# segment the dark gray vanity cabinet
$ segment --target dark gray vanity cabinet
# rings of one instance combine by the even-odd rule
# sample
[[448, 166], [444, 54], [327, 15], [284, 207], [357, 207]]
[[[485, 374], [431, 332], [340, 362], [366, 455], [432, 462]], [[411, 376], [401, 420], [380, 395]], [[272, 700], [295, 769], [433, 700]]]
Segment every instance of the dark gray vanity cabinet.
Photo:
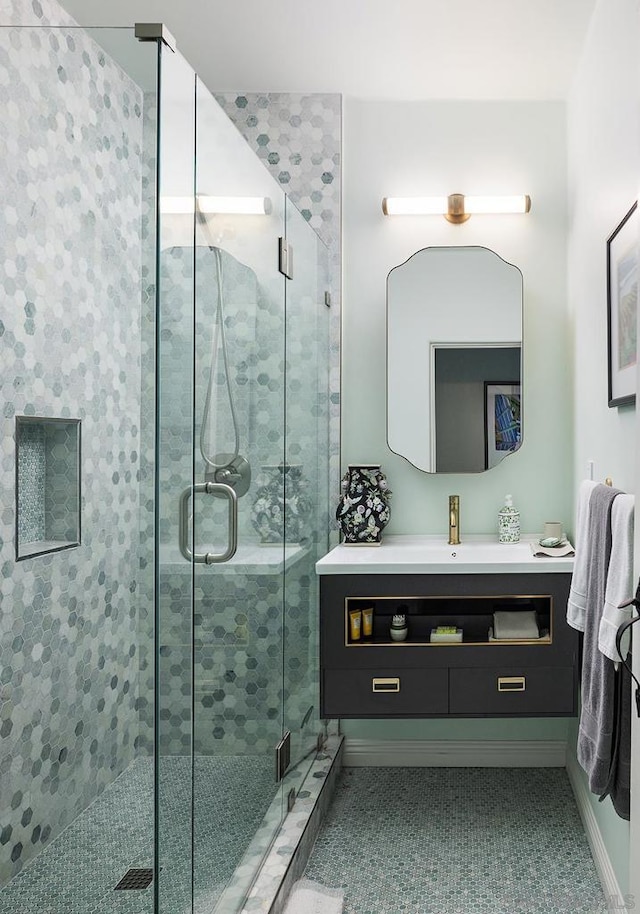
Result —
[[[571, 575], [566, 573], [473, 574], [328, 574], [320, 576], [320, 606], [321, 714], [327, 718], [410, 717], [536, 717], [574, 716], [577, 712], [578, 659], [579, 635], [566, 624], [565, 615]], [[494, 611], [535, 611], [541, 633], [540, 639], [503, 641], [489, 640]], [[348, 610], [373, 607], [373, 636], [351, 640]], [[430, 643], [430, 631], [445, 624], [462, 628], [462, 643]], [[388, 634], [393, 613], [405, 613], [408, 625], [408, 640], [394, 643]]]

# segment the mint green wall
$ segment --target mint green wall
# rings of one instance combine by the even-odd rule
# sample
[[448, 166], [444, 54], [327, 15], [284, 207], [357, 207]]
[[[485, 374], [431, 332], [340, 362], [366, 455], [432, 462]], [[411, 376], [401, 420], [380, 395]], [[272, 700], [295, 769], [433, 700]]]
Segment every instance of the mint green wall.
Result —
[[[569, 217], [568, 234], [568, 310], [570, 314], [574, 413], [574, 486], [587, 474], [588, 461], [593, 461], [595, 479], [603, 480], [608, 475], [622, 489], [634, 493], [637, 479], [636, 412], [633, 408], [610, 409], [607, 403], [606, 295], [605, 241], [638, 196], [638, 177], [640, 173], [640, 145], [638, 123], [640, 104], [640, 78], [638, 64], [639, 19], [636, 0], [598, 0], [595, 8], [567, 106], [568, 182]], [[609, 800], [599, 803], [596, 796], [589, 797], [621, 889], [639, 895], [640, 883], [637, 867], [630, 871], [630, 825], [617, 816]]]
[[[388, 533], [425, 533], [446, 535], [448, 494], [461, 495], [461, 533], [494, 533], [505, 493], [510, 492], [520, 510], [523, 531], [540, 531], [545, 520], [556, 519], [568, 524], [572, 513], [571, 378], [568, 353], [569, 329], [566, 306], [566, 183], [565, 104], [557, 101], [377, 101], [346, 96], [344, 110], [344, 276], [342, 364], [342, 464], [379, 461], [386, 472], [393, 495]], [[524, 441], [520, 451], [487, 473], [426, 475], [389, 450], [386, 443], [385, 339], [387, 273], [418, 249], [432, 245], [483, 245], [520, 268], [524, 279]], [[380, 204], [384, 195], [445, 194], [455, 191], [531, 194], [532, 212], [525, 216], [473, 216], [464, 225], [451, 225], [442, 217], [385, 217]]]

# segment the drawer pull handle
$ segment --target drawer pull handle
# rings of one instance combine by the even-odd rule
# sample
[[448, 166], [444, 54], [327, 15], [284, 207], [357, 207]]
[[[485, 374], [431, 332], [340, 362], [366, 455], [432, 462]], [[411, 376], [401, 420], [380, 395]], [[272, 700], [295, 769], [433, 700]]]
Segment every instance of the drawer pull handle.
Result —
[[526, 680], [524, 676], [515, 676], [513, 677], [498, 677], [497, 682], [497, 688], [499, 692], [521, 692], [526, 690]]
[[399, 676], [394, 678], [372, 678], [372, 691], [378, 693], [400, 692], [400, 680]]

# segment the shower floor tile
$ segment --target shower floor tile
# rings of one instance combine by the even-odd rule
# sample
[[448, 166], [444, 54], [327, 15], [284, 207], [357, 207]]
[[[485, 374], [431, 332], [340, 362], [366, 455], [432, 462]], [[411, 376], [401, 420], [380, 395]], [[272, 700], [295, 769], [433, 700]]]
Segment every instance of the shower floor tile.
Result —
[[[116, 885], [128, 869], [152, 866], [153, 828], [153, 760], [141, 758], [133, 763], [26, 868], [0, 891], [0, 914], [152, 914], [153, 888], [115, 891]], [[271, 758], [231, 757], [197, 758], [194, 775], [194, 840], [195, 844], [194, 889], [196, 911], [207, 910], [227, 884], [276, 792]], [[191, 891], [190, 849], [191, 845], [190, 800], [192, 777], [190, 761], [184, 757], [163, 758], [160, 765], [162, 838], [160, 848], [162, 914], [183, 914], [190, 905]]]
[[345, 891], [344, 914], [568, 914], [605, 914], [607, 908], [566, 772], [562, 769], [412, 768], [345, 768], [341, 774], [332, 804], [306, 869], [305, 877]]

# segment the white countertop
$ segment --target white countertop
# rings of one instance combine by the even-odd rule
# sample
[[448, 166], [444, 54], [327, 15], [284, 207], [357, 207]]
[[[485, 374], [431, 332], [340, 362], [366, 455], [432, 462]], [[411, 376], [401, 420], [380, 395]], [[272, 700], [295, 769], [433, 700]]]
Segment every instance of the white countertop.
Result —
[[463, 542], [457, 546], [448, 546], [445, 536], [429, 535], [386, 535], [380, 545], [368, 546], [340, 544], [316, 563], [317, 575], [340, 574], [447, 574], [572, 572], [573, 568], [573, 557], [534, 557], [530, 543], [539, 541], [539, 535], [523, 535], [518, 544], [498, 544], [495, 535], [471, 535], [463, 537]]

